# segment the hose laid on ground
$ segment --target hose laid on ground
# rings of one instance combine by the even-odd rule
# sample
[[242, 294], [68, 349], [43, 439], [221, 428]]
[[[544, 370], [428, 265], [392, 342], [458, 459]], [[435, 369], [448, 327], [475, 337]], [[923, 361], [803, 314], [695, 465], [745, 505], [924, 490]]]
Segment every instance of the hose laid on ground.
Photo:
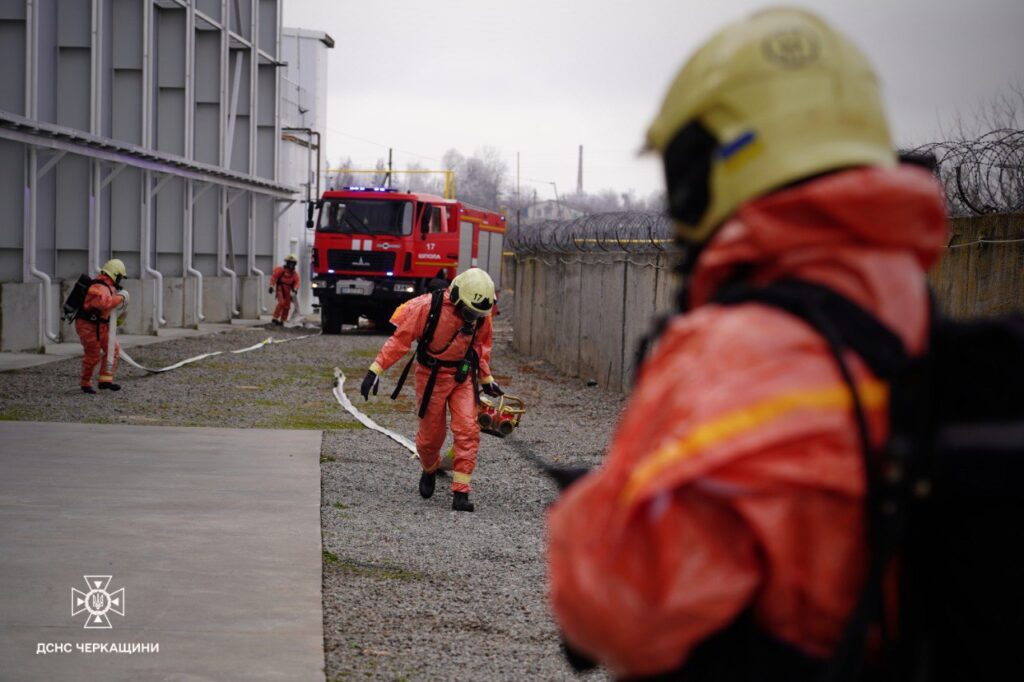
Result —
[[149, 368], [141, 365], [132, 358], [122, 348], [120, 352], [120, 358], [129, 364], [141, 370], [152, 374], [167, 372], [198, 361], [207, 358], [219, 355], [226, 352], [234, 354], [239, 354], [249, 352], [270, 344], [279, 344], [308, 338], [315, 335], [310, 334], [286, 339], [276, 339], [269, 337], [258, 343], [246, 348], [224, 351], [215, 351], [202, 354], [182, 360], [169, 366], [161, 368]]
[[335, 379], [333, 392], [340, 405], [367, 428], [381, 433], [390, 438], [411, 452], [414, 458], [416, 455], [416, 449], [414, 443], [404, 436], [379, 425], [355, 406], [344, 392], [345, 374], [338, 368], [334, 368]]

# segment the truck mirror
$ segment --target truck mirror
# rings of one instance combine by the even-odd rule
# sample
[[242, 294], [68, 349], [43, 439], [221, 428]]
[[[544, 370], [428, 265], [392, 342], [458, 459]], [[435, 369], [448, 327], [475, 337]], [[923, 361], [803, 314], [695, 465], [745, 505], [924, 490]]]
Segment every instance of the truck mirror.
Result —
[[310, 201], [307, 205], [307, 216], [306, 225], [307, 229], [314, 228], [314, 211], [317, 203]]

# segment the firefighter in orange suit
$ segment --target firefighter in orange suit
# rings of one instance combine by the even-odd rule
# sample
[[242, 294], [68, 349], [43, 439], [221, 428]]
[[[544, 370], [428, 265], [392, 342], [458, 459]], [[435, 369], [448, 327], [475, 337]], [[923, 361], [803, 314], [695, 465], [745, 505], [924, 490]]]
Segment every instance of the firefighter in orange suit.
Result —
[[[663, 158], [671, 214], [684, 247], [689, 284], [679, 299], [684, 313], [671, 319], [647, 358], [602, 466], [574, 483], [550, 510], [548, 549], [551, 604], [572, 660], [598, 662], [620, 678], [678, 674], [683, 679], [817, 679], [857, 602], [866, 569], [863, 466], [850, 396], [823, 337], [797, 318], [756, 302], [727, 307], [711, 302], [721, 287], [740, 282], [758, 285], [793, 277], [833, 289], [874, 314], [901, 337], [911, 352], [923, 352], [929, 320], [926, 272], [946, 242], [944, 195], [937, 182], [924, 169], [897, 165], [875, 74], [856, 46], [810, 12], [773, 8], [727, 27], [698, 50], [673, 82], [646, 139]], [[850, 357], [874, 441], [885, 442], [888, 392], [855, 355]], [[793, 665], [790, 673], [766, 667], [739, 673], [754, 657], [751, 634]]]
[[102, 390], [118, 391], [122, 387], [113, 381], [119, 353], [119, 345], [115, 344], [113, 359], [107, 357], [109, 330], [113, 311], [127, 302], [129, 298], [128, 292], [118, 288], [126, 275], [126, 268], [120, 259], [111, 259], [104, 264], [98, 276], [88, 289], [81, 309], [75, 319], [75, 327], [84, 351], [81, 368], [80, 381], [81, 390], [88, 394], [95, 394], [96, 390], [92, 386], [92, 378], [99, 364], [100, 368], [98, 387]]
[[[383, 346], [369, 370], [361, 386], [361, 394], [368, 399], [371, 388], [376, 394], [380, 375], [406, 353], [414, 340], [418, 341], [415, 378], [420, 417], [416, 446], [422, 468], [419, 490], [422, 497], [430, 498], [434, 493], [436, 472], [440, 464], [440, 451], [446, 436], [446, 411], [450, 411], [455, 453], [453, 467], [453, 510], [473, 512], [475, 506], [469, 501], [470, 483], [479, 448], [480, 428], [477, 422], [477, 399], [475, 386], [478, 382], [489, 396], [500, 396], [503, 392], [490, 372], [492, 325], [490, 316], [495, 303], [495, 287], [489, 275], [479, 268], [472, 268], [455, 277], [448, 288], [433, 294], [425, 294], [406, 302], [396, 310], [391, 319], [396, 330]], [[440, 297], [436, 321], [430, 324], [433, 295]]]
[[273, 316], [272, 324], [280, 326], [289, 318], [293, 296], [297, 294], [300, 283], [300, 276], [296, 270], [297, 258], [295, 254], [290, 254], [285, 258], [284, 265], [275, 267], [271, 275], [268, 293], [274, 294], [276, 290], [277, 304]]

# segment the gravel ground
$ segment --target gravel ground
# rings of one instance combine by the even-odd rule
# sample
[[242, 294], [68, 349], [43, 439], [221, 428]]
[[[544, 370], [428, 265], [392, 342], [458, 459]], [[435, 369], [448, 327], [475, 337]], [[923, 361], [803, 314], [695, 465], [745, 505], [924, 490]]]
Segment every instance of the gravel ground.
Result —
[[[356, 388], [385, 336], [352, 330], [340, 336], [308, 338], [239, 355], [224, 354], [156, 377], [123, 365], [117, 376], [124, 389], [118, 394], [83, 395], [77, 387], [78, 358], [0, 375], [0, 419], [234, 427], [323, 429], [322, 462], [323, 599], [327, 679], [427, 679], [431, 680], [568, 679], [573, 676], [562, 659], [545, 599], [544, 511], [556, 495], [555, 488], [516, 453], [516, 445], [562, 463], [597, 463], [622, 405], [622, 396], [560, 375], [546, 363], [515, 354], [509, 346], [511, 331], [507, 317], [497, 324], [493, 366], [500, 384], [526, 401], [528, 410], [518, 431], [506, 441], [483, 434], [471, 498], [478, 510], [471, 514], [450, 511], [450, 479], [438, 478], [438, 490], [430, 501], [417, 495], [418, 467], [405, 450], [382, 435], [367, 431], [339, 407], [330, 391], [334, 365], [348, 374], [347, 394], [378, 422], [412, 438], [416, 428], [412, 381], [396, 403], [387, 398], [402, 365], [386, 373], [379, 396], [365, 404]], [[270, 336], [287, 339], [309, 331], [241, 329], [131, 349], [132, 357], [146, 366], [163, 366], [203, 352], [241, 348]]]

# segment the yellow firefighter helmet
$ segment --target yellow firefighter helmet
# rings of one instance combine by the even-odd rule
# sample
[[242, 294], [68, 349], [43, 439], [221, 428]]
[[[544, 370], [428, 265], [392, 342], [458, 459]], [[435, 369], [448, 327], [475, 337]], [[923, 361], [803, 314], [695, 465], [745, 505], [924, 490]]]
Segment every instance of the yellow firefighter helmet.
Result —
[[670, 86], [660, 111], [647, 132], [647, 148], [661, 152], [665, 163], [669, 206], [681, 238], [701, 244], [744, 202], [801, 179], [845, 167], [895, 164], [895, 155], [883, 109], [878, 81], [867, 59], [855, 45], [811, 12], [788, 8], [768, 9], [720, 30], [689, 59]]
[[449, 295], [451, 302], [473, 317], [483, 317], [490, 314], [495, 302], [495, 287], [493, 281], [487, 272], [479, 268], [471, 268], [454, 277], [449, 287]]

